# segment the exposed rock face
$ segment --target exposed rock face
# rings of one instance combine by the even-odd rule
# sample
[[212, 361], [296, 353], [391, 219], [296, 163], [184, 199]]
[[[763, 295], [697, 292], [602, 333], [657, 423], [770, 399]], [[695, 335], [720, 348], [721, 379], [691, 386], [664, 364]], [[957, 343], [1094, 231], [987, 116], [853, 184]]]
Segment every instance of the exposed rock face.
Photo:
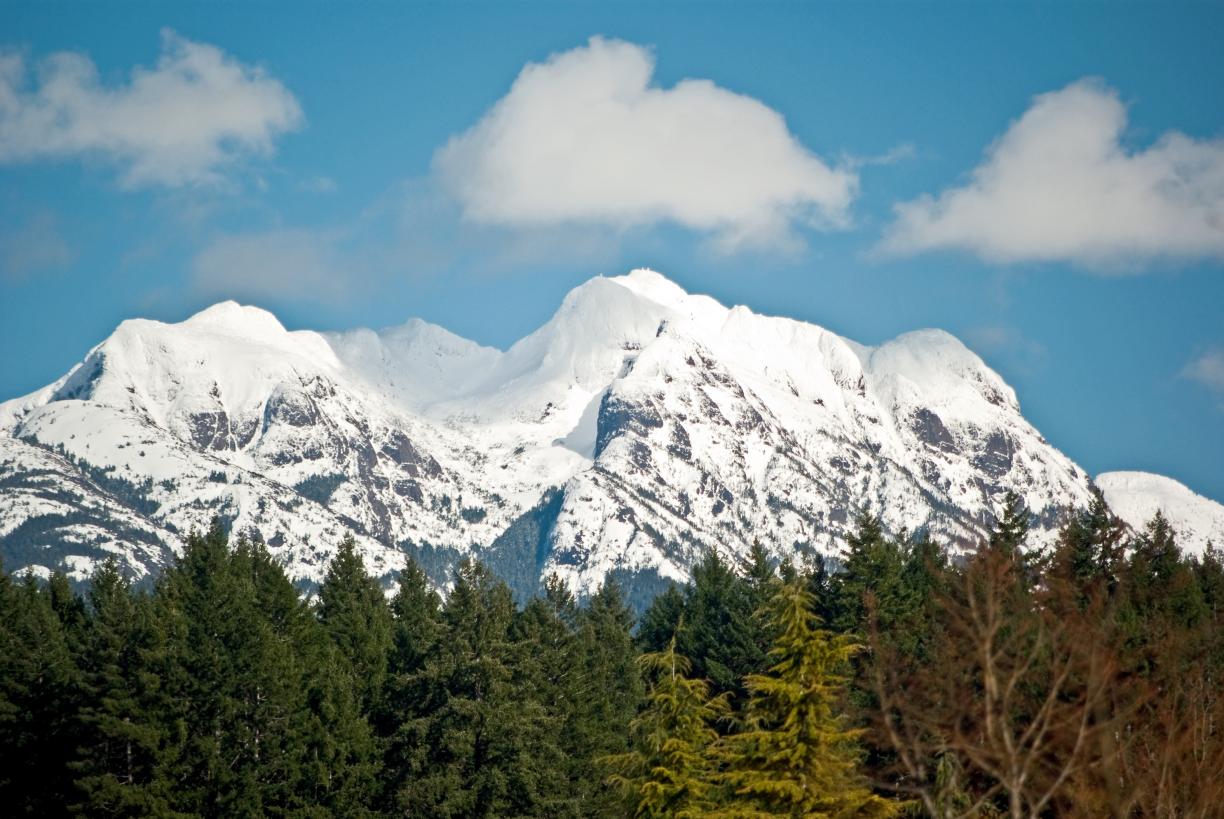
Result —
[[[804, 322], [762, 316], [687, 293], [657, 274], [639, 270], [627, 276], [593, 280], [571, 292], [549, 322], [505, 352], [485, 348], [418, 321], [381, 333], [288, 332], [267, 312], [224, 302], [180, 324], [126, 321], [65, 378], [34, 394], [0, 405], [0, 542], [8, 568], [70, 566], [81, 575], [104, 553], [120, 553], [136, 573], [156, 572], [188, 531], [219, 515], [238, 531], [262, 538], [302, 583], [318, 581], [343, 530], [356, 531], [371, 569], [390, 576], [412, 553], [439, 579], [464, 554], [482, 555], [526, 587], [553, 570], [584, 591], [597, 586], [608, 571], [681, 579], [707, 549], [742, 555], [755, 539], [779, 555], [838, 552], [858, 507], [879, 509], [891, 529], [923, 529], [958, 544], [980, 537], [1006, 491], [1017, 491], [1037, 516], [1037, 538], [1049, 538], [1064, 508], [1088, 503], [1089, 479], [1024, 420], [1012, 390], [957, 340], [940, 331], [918, 331], [871, 349]], [[49, 474], [73, 487], [71, 498], [38, 481]]]

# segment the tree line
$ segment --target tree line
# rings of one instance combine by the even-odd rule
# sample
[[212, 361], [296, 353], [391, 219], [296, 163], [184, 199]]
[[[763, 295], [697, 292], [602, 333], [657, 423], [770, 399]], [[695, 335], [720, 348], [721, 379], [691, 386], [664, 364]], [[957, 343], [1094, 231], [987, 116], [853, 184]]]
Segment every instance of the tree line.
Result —
[[1224, 628], [1224, 561], [1218, 549], [1188, 558], [1159, 514], [1141, 534], [1125, 529], [1099, 496], [1088, 510], [1070, 514], [1053, 549], [1029, 550], [1026, 509], [1010, 496], [991, 534], [968, 553], [953, 553], [922, 536], [888, 536], [876, 515], [861, 513], [841, 564], [773, 562], [759, 545], [741, 562], [710, 552], [693, 570], [690, 584], [668, 588], [636, 621], [615, 581], [580, 601], [554, 577], [535, 598], [518, 607], [508, 586], [476, 560], [459, 563], [444, 599], [410, 561], [390, 598], [367, 572], [350, 538], [341, 545], [316, 595], [305, 600], [261, 544], [213, 528], [189, 537], [182, 556], [148, 588], [136, 587], [112, 561], [99, 566], [83, 596], [60, 574], [43, 581], [0, 574], [0, 802], [8, 815], [61, 816], [798, 817], [1210, 817], [1224, 804]]

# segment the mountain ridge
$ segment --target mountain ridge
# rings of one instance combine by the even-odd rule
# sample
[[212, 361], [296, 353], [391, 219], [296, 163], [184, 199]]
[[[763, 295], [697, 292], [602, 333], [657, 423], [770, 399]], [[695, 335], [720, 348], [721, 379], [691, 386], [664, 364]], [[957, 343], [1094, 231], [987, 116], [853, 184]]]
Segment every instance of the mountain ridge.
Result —
[[[238, 530], [262, 538], [300, 583], [316, 583], [341, 531], [355, 530], [370, 569], [389, 578], [408, 555], [427, 560], [439, 585], [456, 559], [471, 553], [495, 561], [520, 552], [524, 579], [555, 571], [582, 592], [596, 587], [608, 571], [677, 580], [711, 547], [738, 556], [758, 539], [777, 557], [838, 553], [855, 508], [877, 508], [891, 531], [923, 529], [954, 544], [968, 544], [988, 529], [1005, 491], [1017, 491], [1033, 511], [1037, 543], [1049, 542], [1066, 507], [1084, 507], [1091, 493], [1090, 477], [1025, 421], [1014, 390], [958, 339], [941, 330], [916, 330], [871, 348], [810, 324], [691, 294], [652, 270], [616, 277], [597, 277], [571, 290], [549, 321], [505, 350], [485, 347], [418, 319], [381, 331], [287, 331], [271, 312], [230, 301], [216, 304], [175, 325], [140, 319], [125, 321], [66, 375], [39, 391], [0, 404], [0, 434], [34, 448], [0, 461], [0, 476], [82, 469], [80, 508], [113, 509], [102, 484], [138, 487], [141, 524], [176, 549], [184, 533], [219, 514]], [[44, 527], [49, 553], [69, 555], [78, 574], [105, 554], [124, 551], [96, 520], [87, 526]], [[36, 489], [9, 490], [0, 479], [0, 510], [29, 530], [38, 528]], [[136, 575], [155, 572], [151, 559], [122, 556]], [[537, 545], [523, 549], [526, 530], [533, 532]]]

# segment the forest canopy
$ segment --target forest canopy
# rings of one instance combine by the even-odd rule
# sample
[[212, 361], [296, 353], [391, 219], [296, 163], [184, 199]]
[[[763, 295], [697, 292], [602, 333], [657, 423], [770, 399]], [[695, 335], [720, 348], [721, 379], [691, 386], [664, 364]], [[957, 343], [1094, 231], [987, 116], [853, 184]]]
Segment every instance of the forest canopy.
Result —
[[636, 621], [621, 587], [612, 579], [580, 601], [555, 577], [522, 606], [490, 568], [470, 559], [456, 567], [444, 597], [410, 561], [390, 598], [364, 567], [351, 538], [341, 544], [317, 593], [305, 600], [260, 543], [228, 535], [219, 524], [191, 536], [176, 562], [148, 588], [135, 586], [112, 561], [98, 567], [83, 595], [65, 577], [0, 576], [0, 798], [10, 815], [579, 817], [1212, 816], [1224, 801], [1224, 685], [1224, 557], [1213, 547], [1198, 558], [1185, 556], [1162, 516], [1134, 534], [1100, 500], [1070, 517], [1053, 548], [1028, 549], [1026, 509], [1009, 497], [991, 535], [965, 554], [920, 537], [890, 537], [873, 514], [862, 513], [839, 565], [776, 563], [758, 546], [741, 562], [711, 552], [694, 568], [690, 584], [665, 589]]

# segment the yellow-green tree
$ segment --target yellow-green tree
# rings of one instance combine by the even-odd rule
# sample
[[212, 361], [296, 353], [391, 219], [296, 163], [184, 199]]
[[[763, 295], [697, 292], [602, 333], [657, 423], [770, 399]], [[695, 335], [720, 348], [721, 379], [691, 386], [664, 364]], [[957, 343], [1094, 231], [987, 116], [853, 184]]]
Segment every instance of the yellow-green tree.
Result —
[[782, 817], [834, 819], [895, 816], [899, 804], [874, 795], [860, 772], [860, 731], [848, 727], [839, 709], [846, 685], [848, 663], [859, 647], [846, 636], [836, 636], [822, 629], [813, 611], [813, 598], [800, 579], [782, 585], [769, 603], [768, 610], [776, 637], [768, 656], [771, 663], [766, 673], [747, 676], [748, 697], [738, 731], [721, 740], [716, 752], [724, 767], [721, 777], [728, 791], [719, 817]]
[[664, 651], [644, 654], [638, 660], [651, 683], [644, 710], [630, 723], [635, 747], [629, 752], [604, 758], [603, 762], [615, 772], [608, 781], [620, 787], [635, 819], [685, 819], [710, 816], [716, 807], [716, 792], [713, 747], [719, 736], [712, 724], [728, 712], [726, 696], [710, 697], [708, 682], [689, 678], [690, 662], [677, 652], [674, 636]]

